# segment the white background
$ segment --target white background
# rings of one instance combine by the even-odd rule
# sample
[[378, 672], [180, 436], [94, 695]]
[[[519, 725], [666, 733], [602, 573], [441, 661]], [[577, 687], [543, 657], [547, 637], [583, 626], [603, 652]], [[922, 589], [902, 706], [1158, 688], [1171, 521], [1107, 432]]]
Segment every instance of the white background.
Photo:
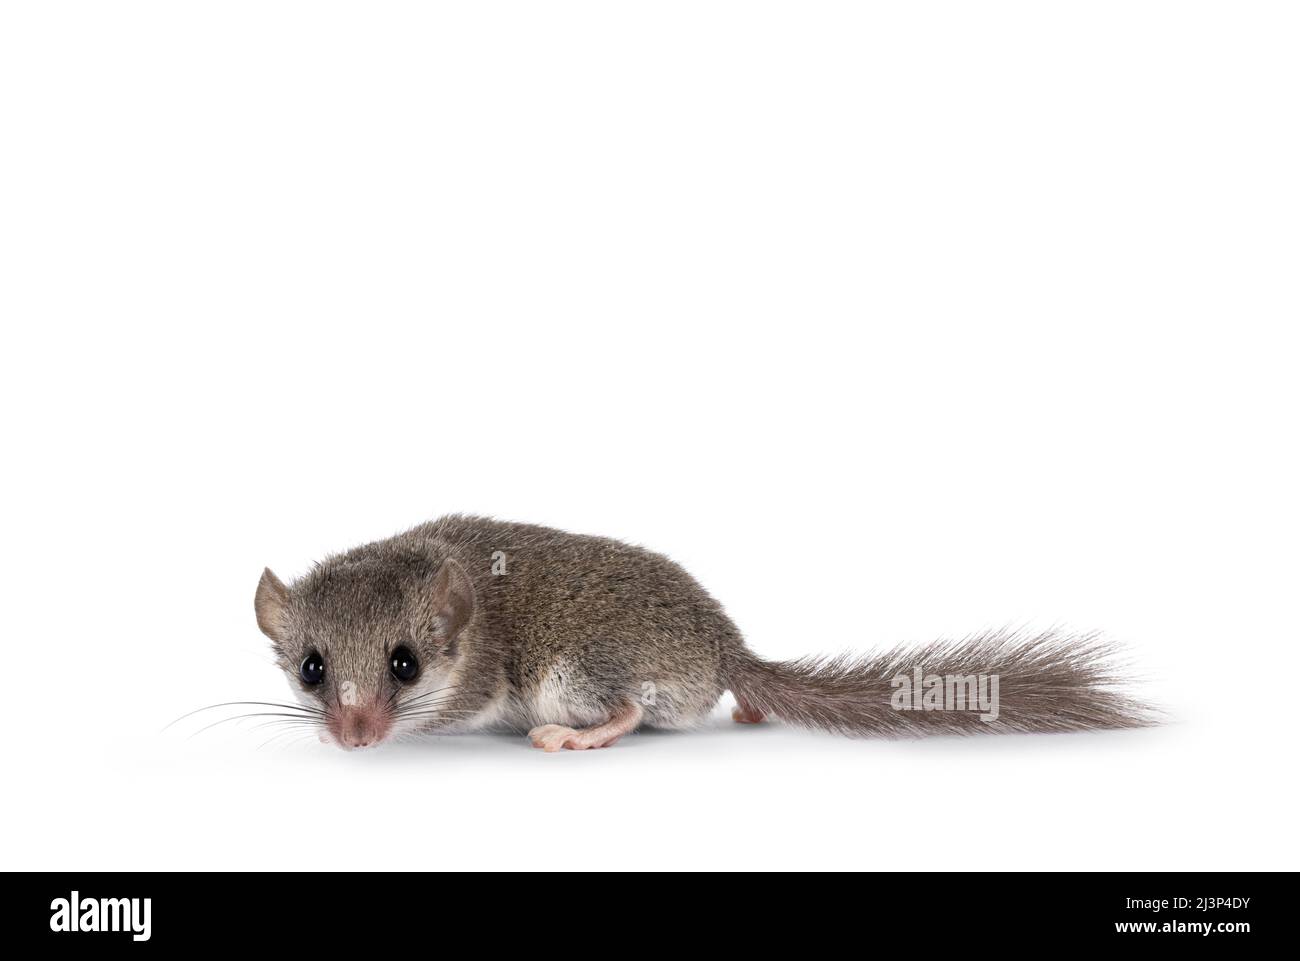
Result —
[[[1257, 3], [259, 3], [5, 3], [0, 19], [0, 239], [4, 428], [4, 868], [1296, 868], [1297, 308], [1300, 33], [1294, 5]], [[264, 564], [293, 577], [320, 556], [454, 510], [625, 537], [671, 554], [698, 575], [767, 657], [859, 649], [1007, 624], [1103, 629], [1126, 644], [1173, 722], [1157, 731], [886, 743], [731, 724], [720, 704], [715, 725], [695, 734], [638, 734], [608, 751], [543, 755], [515, 736], [444, 738], [367, 753], [265, 742], [266, 731], [162, 725], [208, 702], [288, 693], [253, 622], [252, 592]]]

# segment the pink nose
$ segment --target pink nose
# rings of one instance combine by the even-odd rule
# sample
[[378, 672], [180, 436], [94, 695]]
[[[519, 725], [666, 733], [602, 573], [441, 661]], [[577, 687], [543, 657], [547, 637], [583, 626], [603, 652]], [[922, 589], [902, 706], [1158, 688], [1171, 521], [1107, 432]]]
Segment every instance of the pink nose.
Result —
[[339, 741], [347, 748], [363, 748], [379, 743], [387, 732], [387, 726], [375, 712], [356, 708], [345, 708], [340, 718]]

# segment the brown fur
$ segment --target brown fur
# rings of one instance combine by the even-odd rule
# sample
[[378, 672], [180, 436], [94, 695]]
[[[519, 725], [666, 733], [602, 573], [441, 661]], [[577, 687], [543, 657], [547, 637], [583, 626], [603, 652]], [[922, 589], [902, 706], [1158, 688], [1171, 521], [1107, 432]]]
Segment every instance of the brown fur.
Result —
[[[257, 622], [273, 641], [280, 663], [305, 701], [337, 725], [346, 693], [386, 725], [406, 732], [469, 729], [487, 724], [596, 726], [638, 705], [645, 725], [686, 728], [705, 719], [727, 688], [737, 695], [744, 721], [772, 714], [798, 725], [855, 735], [1073, 730], [1138, 726], [1149, 722], [1149, 712], [1117, 691], [1108, 648], [1089, 637], [995, 633], [880, 655], [774, 663], [750, 653], [724, 609], [681, 567], [662, 555], [610, 539], [572, 534], [543, 527], [454, 515], [327, 559], [289, 588], [265, 571], [256, 596]], [[973, 711], [902, 711], [894, 709], [892, 679], [918, 667], [928, 674], [1000, 674], [999, 719], [986, 723]], [[403, 644], [415, 652], [423, 668], [419, 683], [403, 686], [386, 669], [392, 651]], [[327, 665], [327, 682], [311, 688], [298, 681], [298, 666], [310, 651], [318, 651]]]

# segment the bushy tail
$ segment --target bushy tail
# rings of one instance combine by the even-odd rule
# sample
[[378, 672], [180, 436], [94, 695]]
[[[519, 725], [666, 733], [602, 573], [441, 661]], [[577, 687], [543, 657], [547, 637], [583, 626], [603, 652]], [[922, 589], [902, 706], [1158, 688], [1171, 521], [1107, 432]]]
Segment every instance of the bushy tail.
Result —
[[767, 662], [744, 650], [732, 656], [726, 666], [728, 686], [742, 703], [796, 725], [858, 736], [910, 736], [945, 734], [1076, 731], [1150, 726], [1158, 721], [1157, 713], [1126, 694], [1114, 647], [1093, 635], [1000, 631], [870, 655]]

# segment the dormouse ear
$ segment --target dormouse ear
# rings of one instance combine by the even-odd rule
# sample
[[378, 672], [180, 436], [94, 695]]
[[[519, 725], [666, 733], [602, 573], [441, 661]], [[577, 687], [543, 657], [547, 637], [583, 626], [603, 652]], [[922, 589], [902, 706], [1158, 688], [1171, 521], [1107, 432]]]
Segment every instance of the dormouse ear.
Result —
[[455, 559], [447, 558], [438, 570], [433, 582], [430, 601], [435, 620], [433, 627], [436, 638], [441, 643], [445, 644], [454, 640], [473, 615], [476, 605], [476, 596], [473, 585], [466, 571]]
[[285, 639], [285, 617], [289, 596], [287, 588], [270, 569], [265, 568], [257, 587], [255, 598], [255, 609], [258, 626], [271, 640], [279, 642]]

